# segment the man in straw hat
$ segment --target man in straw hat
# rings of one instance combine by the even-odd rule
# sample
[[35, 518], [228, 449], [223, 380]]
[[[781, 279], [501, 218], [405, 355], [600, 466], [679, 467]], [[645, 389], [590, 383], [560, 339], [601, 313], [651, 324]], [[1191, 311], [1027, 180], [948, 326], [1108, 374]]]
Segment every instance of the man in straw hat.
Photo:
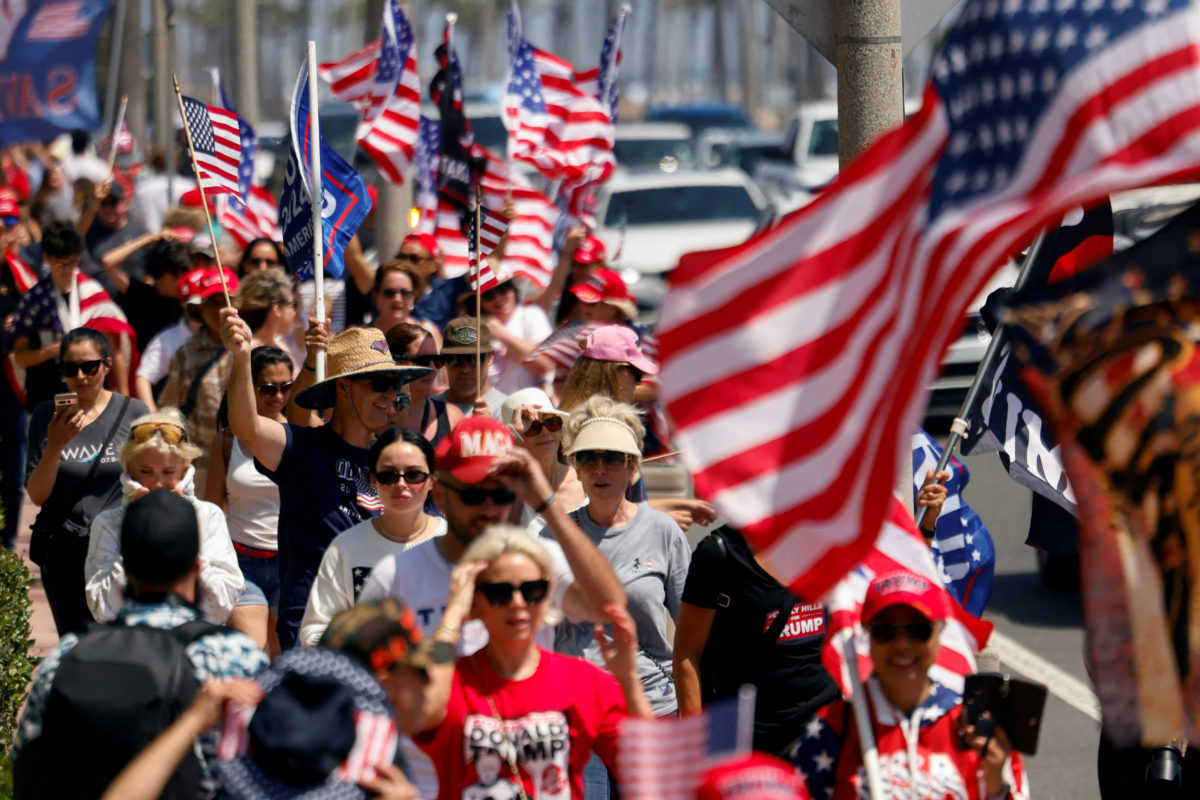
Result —
[[[280, 601], [277, 631], [283, 649], [295, 646], [311, 585], [325, 550], [337, 534], [379, 512], [368, 477], [367, 454], [374, 434], [385, 427], [401, 386], [429, 373], [429, 368], [396, 366], [382, 332], [372, 328], [355, 328], [339, 334], [328, 343], [328, 375], [299, 392], [293, 402], [307, 409], [334, 409], [328, 425], [313, 428], [280, 423], [258, 415], [250, 374], [251, 330], [232, 308], [222, 312], [222, 338], [234, 357], [228, 392], [230, 428], [251, 449], [258, 469], [280, 487], [279, 539]], [[314, 366], [305, 362], [304, 369], [312, 371]]]

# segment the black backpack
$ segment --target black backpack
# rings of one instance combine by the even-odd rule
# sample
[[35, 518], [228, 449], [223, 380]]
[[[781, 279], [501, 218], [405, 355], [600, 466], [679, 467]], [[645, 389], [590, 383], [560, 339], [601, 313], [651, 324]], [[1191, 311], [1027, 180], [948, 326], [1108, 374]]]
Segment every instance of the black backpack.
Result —
[[[207, 634], [226, 629], [198, 619], [171, 630], [144, 626], [103, 625], [92, 628], [63, 658], [54, 679], [45, 705], [42, 734], [19, 753], [14, 779], [17, 800], [40, 798], [98, 798], [124, 766], [175, 720], [190, 703], [199, 687], [185, 649], [190, 643]], [[199, 790], [201, 769], [199, 761], [193, 752], [181, 762], [161, 798], [196, 798]]]

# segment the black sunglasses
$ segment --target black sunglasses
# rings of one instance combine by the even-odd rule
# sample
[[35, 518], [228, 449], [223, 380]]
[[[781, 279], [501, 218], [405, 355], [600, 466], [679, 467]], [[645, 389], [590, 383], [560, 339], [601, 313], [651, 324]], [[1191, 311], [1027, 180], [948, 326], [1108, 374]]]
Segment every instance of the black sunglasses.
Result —
[[458, 495], [464, 504], [472, 506], [482, 505], [489, 498], [498, 506], [512, 505], [516, 498], [515, 492], [503, 487], [487, 490], [476, 487], [457, 487], [447, 484], [443, 484]]
[[375, 480], [381, 485], [388, 486], [397, 484], [401, 478], [410, 487], [420, 486], [426, 482], [430, 476], [429, 472], [416, 469], [407, 469], [402, 472], [395, 470], [382, 470], [374, 473]]
[[294, 385], [294, 381], [288, 381], [281, 384], [269, 383], [263, 383], [257, 386], [257, 391], [264, 396], [273, 396], [277, 394], [281, 394], [285, 395], [291, 391]]
[[95, 360], [90, 360], [78, 363], [67, 361], [60, 362], [60, 371], [63, 376], [69, 378], [73, 378], [81, 372], [87, 377], [91, 377], [97, 374], [100, 367], [104, 362], [103, 358]]
[[519, 585], [503, 582], [480, 583], [476, 585], [476, 590], [482, 594], [491, 606], [499, 608], [506, 606], [512, 601], [515, 592], [519, 591], [525, 602], [530, 605], [535, 605], [543, 601], [547, 596], [549, 584], [547, 578], [523, 582]]
[[540, 434], [543, 428], [552, 433], [557, 433], [561, 431], [563, 427], [563, 419], [559, 416], [551, 415], [544, 418], [535, 419], [530, 422], [524, 431], [524, 435], [533, 436]]
[[373, 374], [373, 375], [357, 377], [352, 379], [361, 382], [369, 382], [372, 392], [384, 393], [390, 391], [398, 391], [402, 383], [397, 375], [386, 373]]
[[414, 294], [414, 290], [408, 289], [385, 288], [381, 290], [381, 294], [387, 299], [394, 299], [399, 294], [402, 298], [406, 299]]
[[420, 355], [409, 357], [398, 357], [393, 359], [398, 363], [411, 364], [417, 366], [439, 369], [443, 366], [444, 360], [442, 356], [436, 354], [432, 355]]
[[920, 643], [927, 643], [933, 635], [934, 627], [933, 623], [927, 620], [903, 625], [899, 625], [887, 623], [881, 623], [870, 626], [869, 632], [872, 639], [880, 643], [891, 643], [902, 632], [909, 641]]
[[432, 260], [432, 256], [425, 256], [409, 253], [399, 253], [396, 257], [397, 261], [413, 263], [417, 263], [428, 260]]
[[263, 265], [270, 267], [279, 266], [280, 262], [273, 258], [251, 258], [247, 260], [247, 264], [254, 266]]
[[594, 468], [602, 462], [606, 467], [622, 467], [626, 465], [629, 455], [625, 453], [608, 450], [600, 451], [586, 450], [575, 453], [573, 457], [577, 465], [586, 468]]
[[[475, 366], [475, 354], [448, 354], [442, 356], [446, 366], [451, 367]], [[480, 361], [483, 362], [491, 355], [490, 351], [481, 352]]]

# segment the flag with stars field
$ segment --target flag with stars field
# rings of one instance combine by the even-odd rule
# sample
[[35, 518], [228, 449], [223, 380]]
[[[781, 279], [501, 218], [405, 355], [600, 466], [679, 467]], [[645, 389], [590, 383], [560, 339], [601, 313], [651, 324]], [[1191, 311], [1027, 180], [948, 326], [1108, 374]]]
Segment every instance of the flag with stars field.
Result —
[[802, 599], [815, 599], [862, 559], [881, 529], [895, 477], [946, 347], [959, 335], [965, 309], [998, 266], [1067, 210], [1129, 187], [1200, 178], [1200, 10], [1185, 0], [967, 0], [934, 63], [921, 109], [901, 127], [877, 139], [813, 202], [764, 234], [734, 248], [685, 256], [671, 278], [658, 326], [662, 357], [661, 390], [698, 495], [714, 503]]
[[242, 161], [242, 151], [239, 120], [235, 113], [222, 108], [207, 105], [184, 95], [182, 100], [187, 128], [189, 132], [200, 185], [207, 193], [228, 193], [240, 198], [239, 174]]

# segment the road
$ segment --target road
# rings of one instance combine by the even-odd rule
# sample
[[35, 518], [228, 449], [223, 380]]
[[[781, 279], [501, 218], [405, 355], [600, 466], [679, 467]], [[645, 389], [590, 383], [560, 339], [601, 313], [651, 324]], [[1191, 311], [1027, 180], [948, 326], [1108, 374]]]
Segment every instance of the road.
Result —
[[[963, 460], [971, 473], [971, 480], [963, 495], [983, 520], [993, 538], [997, 556], [995, 581], [985, 618], [994, 623], [999, 633], [1067, 674], [1067, 680], [1054, 681], [1054, 670], [1021, 664], [1030, 674], [1024, 676], [1053, 686], [1052, 690], [1079, 703], [1079, 698], [1072, 694], [1070, 677], [1090, 688], [1081, 657], [1083, 643], [1082, 620], [1077, 593], [1056, 591], [1044, 588], [1037, 573], [1034, 551], [1023, 544], [1029, 519], [1030, 492], [1010, 479], [994, 453]], [[1095, 766], [1099, 724], [1087, 714], [1052, 693], [1047, 705], [1037, 755], [1028, 759], [1032, 795], [1040, 800], [1070, 800], [1098, 797]], [[1021, 674], [1014, 661], [1002, 659], [1001, 670]]]

